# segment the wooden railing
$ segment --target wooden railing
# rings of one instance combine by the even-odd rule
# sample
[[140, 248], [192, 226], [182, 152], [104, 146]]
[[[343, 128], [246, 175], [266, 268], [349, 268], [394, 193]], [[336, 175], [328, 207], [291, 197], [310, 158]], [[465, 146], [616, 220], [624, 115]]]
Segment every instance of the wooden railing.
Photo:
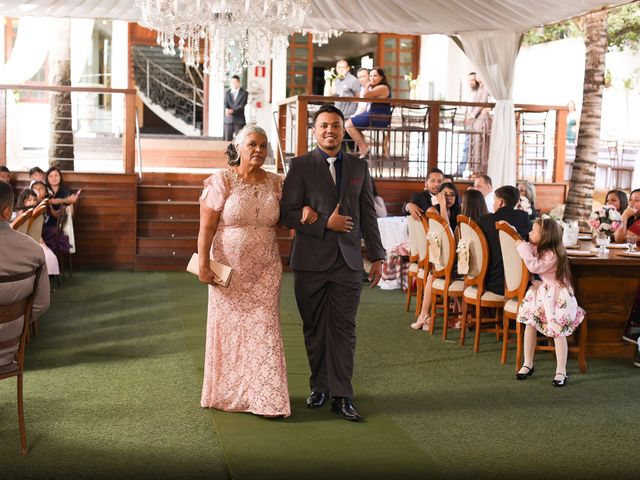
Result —
[[126, 173], [133, 173], [135, 169], [135, 140], [136, 136], [135, 125], [135, 101], [136, 93], [135, 89], [91, 87], [78, 87], [54, 85], [5, 84], [0, 84], [0, 165], [5, 165], [7, 161], [7, 126], [13, 119], [7, 117], [7, 94], [12, 94], [13, 91], [23, 91], [27, 90], [44, 92], [101, 94], [105, 95], [124, 94], [123, 110], [124, 114], [123, 129], [117, 136], [121, 137], [122, 147], [122, 160], [123, 164], [122, 171]]
[[[373, 175], [379, 178], [421, 178], [430, 168], [439, 167], [447, 173], [454, 174], [464, 156], [465, 142], [486, 142], [490, 133], [465, 126], [464, 119], [466, 111], [474, 107], [492, 109], [495, 104], [466, 102], [389, 99], [376, 99], [374, 103], [389, 103], [394, 111], [388, 127], [365, 128], [370, 139], [370, 144], [375, 144], [370, 157]], [[518, 178], [526, 178], [536, 181], [564, 182], [567, 107], [557, 106], [518, 104], [516, 110], [517, 151], [516, 156]], [[278, 103], [277, 117], [279, 148], [278, 155], [279, 167], [285, 167], [289, 157], [300, 155], [308, 151], [313, 141], [310, 131], [310, 115], [322, 104], [338, 102], [371, 102], [371, 99], [315, 96], [295, 96]], [[407, 121], [404, 112], [421, 109], [428, 112], [422, 126]], [[481, 172], [486, 165], [487, 147], [483, 154], [472, 160], [475, 172]], [[536, 114], [544, 117], [543, 122], [536, 118]]]

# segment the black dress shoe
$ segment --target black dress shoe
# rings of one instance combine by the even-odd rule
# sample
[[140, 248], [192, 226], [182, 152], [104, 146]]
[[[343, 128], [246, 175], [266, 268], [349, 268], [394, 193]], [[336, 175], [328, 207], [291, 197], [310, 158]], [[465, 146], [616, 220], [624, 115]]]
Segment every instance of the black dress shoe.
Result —
[[353, 421], [358, 421], [362, 419], [362, 417], [357, 411], [355, 407], [352, 402], [352, 399], [348, 397], [335, 397], [332, 402], [332, 411], [336, 413], [346, 420]]
[[525, 365], [524, 364], [522, 368], [524, 368], [528, 369], [527, 372], [521, 373], [516, 373], [515, 378], [518, 380], [524, 380], [526, 379], [534, 373], [534, 367], [529, 367]]
[[308, 398], [306, 402], [308, 408], [318, 408], [322, 406], [326, 403], [327, 399], [327, 394], [320, 392], [312, 392]]
[[566, 384], [569, 377], [567, 375], [560, 373], [556, 373], [556, 376], [561, 375], [563, 378], [560, 380], [555, 380], [555, 378], [552, 382], [552, 385], [555, 387], [564, 387]]

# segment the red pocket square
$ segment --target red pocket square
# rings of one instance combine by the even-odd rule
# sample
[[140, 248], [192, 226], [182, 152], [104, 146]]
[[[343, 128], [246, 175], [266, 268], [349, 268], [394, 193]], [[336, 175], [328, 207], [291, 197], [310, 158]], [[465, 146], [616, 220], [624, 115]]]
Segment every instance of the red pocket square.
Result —
[[356, 177], [358, 178], [354, 178], [350, 179], [348, 183], [351, 185], [352, 184], [361, 184], [363, 179], [361, 178], [363, 177]]

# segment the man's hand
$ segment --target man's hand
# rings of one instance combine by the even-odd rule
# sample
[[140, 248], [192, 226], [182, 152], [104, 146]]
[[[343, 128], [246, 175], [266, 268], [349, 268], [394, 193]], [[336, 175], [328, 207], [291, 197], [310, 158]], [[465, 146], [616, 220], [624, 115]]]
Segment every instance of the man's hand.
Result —
[[353, 220], [351, 216], [346, 216], [339, 213], [340, 204], [338, 203], [336, 207], [329, 218], [327, 222], [327, 229], [337, 232], [344, 233], [350, 233], [353, 229]]
[[371, 283], [370, 288], [377, 286], [382, 276], [382, 267], [383, 261], [379, 260], [372, 263], [371, 266], [368, 277], [368, 279]]
[[419, 221], [421, 216], [424, 212], [423, 211], [417, 204], [411, 202], [406, 205], [406, 209], [415, 220]]
[[316, 222], [318, 218], [318, 214], [309, 206], [304, 206], [302, 210], [302, 216], [300, 222], [300, 223], [309, 225], [314, 223]]
[[228, 107], [225, 111], [225, 112], [227, 116], [232, 116], [233, 114], [233, 109], [229, 108]]

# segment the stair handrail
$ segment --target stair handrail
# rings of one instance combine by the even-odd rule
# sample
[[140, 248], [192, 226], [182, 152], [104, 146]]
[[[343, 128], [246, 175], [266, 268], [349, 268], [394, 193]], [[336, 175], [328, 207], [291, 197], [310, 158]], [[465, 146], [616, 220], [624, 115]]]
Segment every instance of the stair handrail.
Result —
[[149, 64], [162, 71], [162, 73], [168, 76], [189, 87], [195, 86], [198, 90], [203, 92], [203, 90], [181, 78], [178, 77], [167, 70], [159, 64], [154, 61], [148, 57], [145, 53], [136, 50], [134, 52], [134, 56], [141, 56]]

